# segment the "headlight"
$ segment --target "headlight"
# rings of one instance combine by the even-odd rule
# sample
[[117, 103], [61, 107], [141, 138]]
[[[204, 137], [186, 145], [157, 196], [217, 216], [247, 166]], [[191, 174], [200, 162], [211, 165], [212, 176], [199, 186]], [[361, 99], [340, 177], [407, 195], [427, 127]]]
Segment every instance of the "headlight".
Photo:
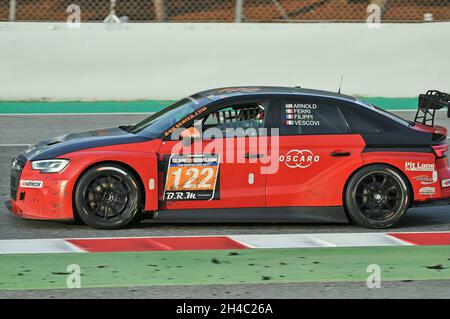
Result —
[[68, 165], [70, 161], [65, 159], [53, 159], [51, 160], [46, 160], [34, 161], [31, 163], [32, 169], [42, 171], [40, 172], [47, 173], [55, 173], [60, 172]]

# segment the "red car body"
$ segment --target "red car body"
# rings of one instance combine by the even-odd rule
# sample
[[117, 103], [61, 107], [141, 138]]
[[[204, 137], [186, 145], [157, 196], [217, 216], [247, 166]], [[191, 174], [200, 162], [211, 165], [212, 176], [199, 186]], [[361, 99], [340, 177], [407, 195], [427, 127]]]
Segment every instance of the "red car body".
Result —
[[[446, 128], [416, 123], [404, 129], [413, 134], [429, 137], [430, 145], [416, 145], [412, 134], [410, 143], [376, 143], [363, 134], [352, 132], [347, 134], [281, 135], [276, 137], [279, 145], [278, 170], [273, 174], [262, 174], [261, 169], [264, 165], [262, 159], [252, 160], [250, 155], [255, 153], [251, 146], [256, 136], [233, 137], [235, 152], [247, 155], [238, 163], [221, 161], [217, 186], [220, 191], [220, 197], [213, 200], [165, 200], [164, 195], [168, 168], [161, 164], [167, 161], [176, 145], [183, 142], [179, 140], [169, 140], [162, 134], [155, 138], [137, 137], [130, 143], [127, 139], [101, 143], [95, 141], [108, 139], [109, 130], [92, 131], [88, 137], [73, 138], [52, 144], [47, 141], [36, 146], [30, 151], [25, 151], [14, 164], [21, 172], [12, 172], [12, 210], [18, 216], [31, 219], [61, 220], [75, 218], [74, 191], [81, 175], [93, 166], [103, 163], [118, 163], [136, 174], [145, 197], [143, 211], [150, 216], [158, 212], [167, 216], [172, 213], [182, 219], [183, 213], [207, 211], [212, 215], [222, 209], [231, 209], [244, 216], [246, 208], [261, 211], [270, 208], [319, 208], [326, 212], [326, 208], [339, 208], [344, 214], [317, 214], [317, 221], [347, 221], [344, 208], [344, 192], [351, 176], [360, 169], [371, 164], [382, 164], [390, 166], [407, 178], [411, 190], [412, 204], [438, 203], [450, 199], [450, 174], [446, 154], [447, 149]], [[242, 88], [227, 92], [209, 91], [200, 97], [220, 94], [221, 98], [211, 98], [213, 106], [219, 101], [237, 101], [241, 99], [256, 98], [273, 102], [272, 108], [277, 108], [280, 99], [318, 98], [353, 104], [361, 108], [367, 107], [352, 98], [319, 91], [272, 88], [260, 88], [252, 92]], [[53, 158], [70, 160], [70, 164], [59, 173], [44, 173], [32, 168], [31, 163], [37, 159]], [[191, 147], [205, 150], [213, 140], [194, 140]], [[221, 159], [226, 157], [227, 143], [219, 153]], [[315, 220], [314, 214], [307, 212], [305, 220]], [[266, 136], [268, 145], [275, 140], [275, 136]], [[121, 133], [114, 131], [114, 135], [127, 135], [133, 134], [125, 131]], [[393, 137], [376, 136], [378, 140], [389, 139]], [[39, 181], [38, 187], [34, 187], [30, 181]], [[81, 141], [88, 143], [84, 146], [78, 146]], [[281, 215], [273, 221], [285, 219]], [[205, 111], [210, 107], [205, 102]], [[182, 127], [179, 122], [173, 127]], [[256, 154], [262, 157], [271, 154]], [[298, 162], [304, 157], [307, 162]], [[53, 149], [53, 154], [46, 149]], [[34, 158], [25, 153], [33, 154]]]

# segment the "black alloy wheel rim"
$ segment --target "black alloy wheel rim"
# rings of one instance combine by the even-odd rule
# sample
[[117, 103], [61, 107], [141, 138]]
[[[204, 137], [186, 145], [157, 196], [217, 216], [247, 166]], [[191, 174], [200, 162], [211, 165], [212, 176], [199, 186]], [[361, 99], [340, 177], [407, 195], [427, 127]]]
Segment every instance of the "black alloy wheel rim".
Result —
[[396, 215], [396, 214], [403, 205], [403, 189], [398, 179], [386, 172], [372, 172], [363, 177], [356, 186], [354, 196], [355, 202], [361, 214], [366, 218], [372, 221], [384, 221]]
[[91, 216], [108, 221], [121, 218], [129, 203], [130, 202], [131, 188], [128, 182], [121, 175], [112, 173], [105, 173], [98, 176], [89, 183], [84, 194], [84, 207], [87, 212]]

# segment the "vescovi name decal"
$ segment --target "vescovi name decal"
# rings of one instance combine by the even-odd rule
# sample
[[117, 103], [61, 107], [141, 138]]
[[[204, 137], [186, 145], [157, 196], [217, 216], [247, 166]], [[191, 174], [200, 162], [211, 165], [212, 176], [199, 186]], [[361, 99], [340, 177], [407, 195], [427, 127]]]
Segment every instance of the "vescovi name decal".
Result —
[[284, 163], [290, 168], [309, 168], [312, 164], [320, 161], [320, 156], [314, 154], [309, 150], [291, 150], [285, 155], [280, 155], [279, 161]]
[[405, 171], [435, 171], [435, 164], [431, 163], [427, 163], [411, 162], [405, 162]]
[[26, 188], [41, 189], [43, 186], [43, 181], [24, 180], [23, 180], [21, 180], [20, 183], [20, 187], [22, 188]]

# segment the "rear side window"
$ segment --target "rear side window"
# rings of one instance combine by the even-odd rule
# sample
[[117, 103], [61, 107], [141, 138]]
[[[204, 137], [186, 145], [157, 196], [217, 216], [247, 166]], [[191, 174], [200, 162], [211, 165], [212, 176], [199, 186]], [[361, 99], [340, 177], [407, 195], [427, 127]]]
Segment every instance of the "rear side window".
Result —
[[281, 108], [281, 116], [280, 135], [307, 135], [340, 134], [344, 134], [349, 132], [347, 123], [338, 107], [328, 103], [320, 102], [314, 103], [310, 101], [306, 102], [295, 100], [290, 101], [282, 101]]
[[367, 112], [358, 111], [353, 108], [345, 107], [344, 105], [341, 109], [350, 127], [351, 133], [366, 134], [376, 134], [384, 131], [380, 124], [380, 120], [377, 120]]

